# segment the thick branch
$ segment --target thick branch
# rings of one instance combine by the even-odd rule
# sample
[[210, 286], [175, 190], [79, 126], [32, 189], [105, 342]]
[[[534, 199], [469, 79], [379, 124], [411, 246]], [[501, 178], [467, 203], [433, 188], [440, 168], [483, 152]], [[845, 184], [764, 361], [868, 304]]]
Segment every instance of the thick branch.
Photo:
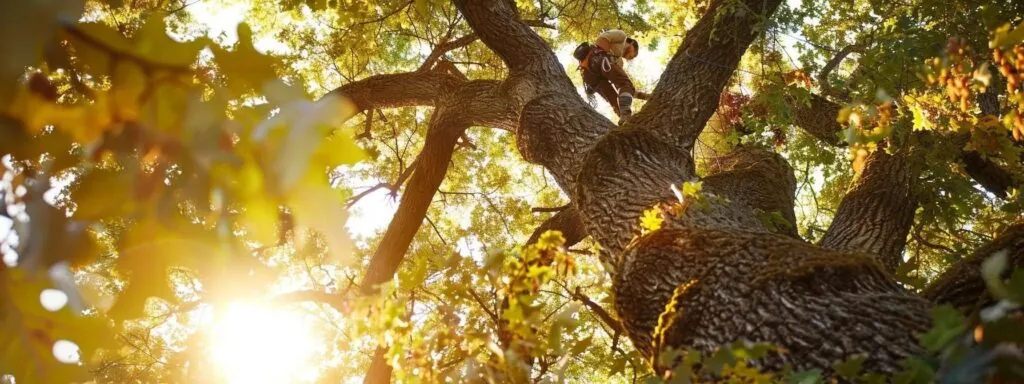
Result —
[[972, 151], [964, 151], [962, 157], [965, 166], [965, 170], [968, 175], [989, 192], [1001, 198], [1006, 198], [1010, 189], [1020, 187], [1020, 183], [1014, 178], [1012, 174], [989, 160], [982, 158], [978, 152]]
[[539, 72], [564, 73], [554, 54], [541, 37], [530, 28], [528, 24], [520, 19], [513, 2], [488, 0], [456, 0], [455, 4], [480, 39], [505, 62], [513, 76], [529, 73], [539, 74]]
[[798, 238], [794, 208], [794, 202], [796, 190], [796, 179], [787, 161], [779, 155], [766, 149], [754, 147], [742, 147], [710, 161], [711, 174], [703, 179], [704, 191], [727, 198], [732, 201], [745, 204], [756, 211], [763, 223], [774, 232]]
[[988, 291], [980, 273], [980, 266], [988, 258], [1001, 251], [1007, 251], [1010, 266], [1009, 270], [1016, 268], [1024, 268], [1024, 222], [1017, 222], [1007, 229], [994, 240], [978, 249], [947, 270], [922, 292], [923, 296], [937, 304], [951, 304], [967, 314], [994, 303]]
[[[437, 45], [424, 61], [422, 65], [416, 71], [421, 72], [429, 70], [438, 59], [445, 54], [453, 50], [467, 46], [479, 39], [475, 32], [450, 41], [446, 41]], [[529, 26], [542, 28], [555, 29], [555, 27], [540, 20], [527, 20], [523, 22]]]
[[917, 204], [914, 188], [922, 167], [912, 153], [900, 152], [890, 156], [881, 148], [869, 155], [863, 170], [841, 202], [837, 213], [821, 242], [822, 247], [836, 250], [861, 252], [875, 254], [889, 272], [895, 272], [896, 268], [902, 261], [902, 254], [913, 220]]
[[347, 97], [356, 105], [358, 110], [364, 110], [410, 106], [428, 106], [436, 104], [438, 97], [451, 92], [454, 88], [463, 82], [455, 76], [433, 72], [413, 72], [405, 73], [377, 75], [343, 85], [329, 93]]
[[722, 90], [738, 65], [740, 59], [760, 31], [754, 29], [756, 25], [768, 25], [763, 18], [770, 18], [782, 0], [743, 0], [739, 5], [723, 0], [712, 2], [707, 12], [686, 35], [684, 40], [662, 75], [657, 86], [641, 112], [628, 121], [625, 126], [638, 126], [657, 131], [659, 135], [675, 145], [688, 149], [692, 148], [694, 141], [718, 106]]
[[538, 227], [527, 240], [526, 245], [534, 244], [543, 233], [549, 230], [556, 230], [561, 231], [566, 241], [565, 246], [570, 247], [583, 240], [587, 235], [580, 216], [577, 210], [573, 207], [569, 206], [559, 211], [553, 215]]
[[787, 100], [793, 114], [794, 124], [812, 136], [826, 143], [833, 145], [845, 145], [845, 141], [840, 136], [842, 128], [837, 119], [841, 106], [817, 94], [809, 94], [809, 100], [799, 101], [791, 96], [787, 96]]
[[435, 111], [423, 149], [416, 162], [415, 168], [401, 199], [398, 208], [370, 262], [366, 275], [361, 284], [361, 290], [365, 293], [373, 292], [377, 285], [389, 281], [397, 270], [415, 234], [423, 222], [429, 205], [448, 170], [458, 139], [469, 125], [454, 123], [444, 120], [444, 111]]

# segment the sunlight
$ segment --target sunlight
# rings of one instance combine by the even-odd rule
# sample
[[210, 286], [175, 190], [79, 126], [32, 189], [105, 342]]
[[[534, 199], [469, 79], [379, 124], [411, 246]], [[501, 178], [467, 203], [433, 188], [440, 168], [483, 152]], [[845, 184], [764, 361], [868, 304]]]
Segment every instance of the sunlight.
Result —
[[234, 303], [217, 318], [213, 326], [211, 352], [217, 367], [228, 383], [281, 383], [311, 381], [317, 377], [317, 367], [314, 360], [317, 343], [310, 330], [310, 324], [297, 312], [246, 303]]

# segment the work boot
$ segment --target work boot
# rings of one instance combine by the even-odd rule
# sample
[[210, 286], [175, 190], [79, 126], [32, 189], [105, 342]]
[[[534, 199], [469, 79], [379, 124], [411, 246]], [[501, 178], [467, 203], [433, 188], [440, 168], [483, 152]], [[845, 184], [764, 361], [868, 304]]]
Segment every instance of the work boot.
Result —
[[633, 99], [632, 95], [628, 93], [621, 93], [618, 97], [619, 113], [620, 117], [629, 117], [632, 113], [631, 107]]

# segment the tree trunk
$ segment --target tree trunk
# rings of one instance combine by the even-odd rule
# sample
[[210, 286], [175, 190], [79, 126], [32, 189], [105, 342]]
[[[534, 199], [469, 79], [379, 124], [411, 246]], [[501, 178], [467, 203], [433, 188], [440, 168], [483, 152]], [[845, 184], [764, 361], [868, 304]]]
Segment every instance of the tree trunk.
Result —
[[[549, 70], [557, 61], [548, 49], [532, 51], [532, 31], [519, 21], [507, 3], [465, 0], [455, 2], [481, 40], [505, 60], [518, 97], [524, 97], [518, 133], [519, 146], [525, 159], [545, 166], [571, 197], [588, 233], [603, 245], [603, 257], [614, 266], [615, 308], [636, 348], [650, 358], [666, 347], [694, 347], [704, 351], [738, 339], [771, 342], [793, 352], [768, 358], [762, 364], [776, 369], [786, 362], [801, 368], [829, 368], [834, 361], [869, 352], [867, 367], [883, 371], [895, 371], [898, 360], [918, 352], [914, 335], [926, 327], [929, 303], [898, 286], [873, 257], [825, 250], [793, 238], [769, 233], [755, 216], [753, 204], [792, 209], [792, 177], [762, 186], [740, 182], [758, 171], [732, 170], [709, 182], [713, 195], [704, 204], [690, 203], [662, 229], [637, 238], [637, 219], [646, 208], [676, 199], [670, 187], [695, 178], [689, 147], [717, 105], [718, 96], [755, 33], [750, 29], [759, 14], [771, 15], [780, 1], [751, 1], [746, 5], [756, 12], [728, 13], [720, 0], [713, 2], [706, 16], [689, 32], [644, 109], [619, 129], [594, 114], [571, 89], [564, 89], [564, 71]], [[766, 191], [763, 197], [741, 192], [759, 187]], [[728, 64], [728, 69], [711, 66], [702, 58]], [[711, 40], [712, 30], [727, 31]], [[506, 34], [488, 32], [500, 27]]]
[[[744, 52], [757, 35], [754, 25], [764, 25], [782, 0], [745, 0], [742, 7], [725, 0], [712, 0], [706, 15], [688, 32], [642, 111], [617, 127], [583, 102], [550, 48], [519, 16], [512, 1], [454, 0], [476, 36], [505, 62], [510, 73], [506, 80], [466, 82], [459, 77], [426, 71], [365, 80], [391, 92], [381, 96], [359, 83], [339, 90], [365, 109], [401, 105], [434, 105], [436, 118], [457, 129], [431, 129], [427, 141], [440, 141], [444, 152], [454, 139], [449, 133], [475, 124], [514, 130], [522, 158], [547, 168], [573, 204], [549, 219], [532, 237], [551, 227], [564, 230], [573, 241], [590, 235], [603, 246], [601, 258], [612, 267], [615, 308], [623, 327], [639, 351], [652, 359], [665, 349], [693, 347], [705, 352], [739, 339], [776, 344], [789, 352], [770, 355], [756, 364], [775, 370], [788, 363], [799, 369], [818, 368], [829, 370], [833, 362], [866, 353], [866, 369], [893, 372], [901, 359], [919, 353], [915, 336], [927, 327], [930, 302], [898, 286], [889, 273], [898, 262], [914, 211], [910, 201], [919, 168], [904, 155], [875, 152], [844, 201], [821, 247], [801, 240], [793, 229], [766, 228], [760, 215], [776, 213], [795, 227], [793, 208], [795, 178], [782, 157], [764, 150], [747, 148], [726, 156], [706, 179], [701, 196], [680, 202], [670, 187], [695, 179], [691, 147], [717, 106], [720, 94]], [[967, 303], [985, 292], [976, 273], [979, 256], [972, 256], [927, 291], [927, 297], [943, 302]], [[840, 144], [835, 116], [839, 107], [822, 97], [812, 97], [810, 110], [796, 111], [796, 122], [827, 143]], [[381, 282], [393, 275], [409, 245], [406, 240], [376, 253], [365, 282]], [[637, 223], [644, 210], [667, 203], [676, 204], [661, 229], [641, 235]], [[1020, 250], [1019, 226], [991, 246]], [[410, 209], [409, 224], [394, 223], [400, 239], [418, 229], [417, 210]], [[439, 175], [424, 171], [423, 194], [432, 194], [445, 171], [439, 164]], [[445, 112], [460, 108], [455, 122]], [[416, 199], [416, 208], [430, 199]]]

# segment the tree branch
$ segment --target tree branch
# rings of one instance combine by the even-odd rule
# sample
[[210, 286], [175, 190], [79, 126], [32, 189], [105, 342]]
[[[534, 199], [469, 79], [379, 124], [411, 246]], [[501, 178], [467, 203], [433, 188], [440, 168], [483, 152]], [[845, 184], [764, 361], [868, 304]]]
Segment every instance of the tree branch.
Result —
[[921, 293], [924, 297], [938, 304], [950, 304], [966, 313], [971, 313], [994, 303], [981, 276], [980, 267], [984, 261], [998, 252], [1003, 251], [1008, 251], [1009, 269], [1006, 273], [1016, 268], [1024, 268], [1024, 221], [1018, 221], [1010, 226], [992, 241], [977, 249], [970, 255], [963, 258], [956, 264], [949, 268]]
[[[428, 71], [439, 58], [450, 51], [467, 46], [479, 39], [475, 32], [450, 41], [444, 41], [437, 45], [428, 56], [417, 70], [417, 72], [421, 72]], [[540, 28], [555, 29], [555, 27], [540, 20], [525, 20], [524, 23], [529, 26]]]
[[770, 17], [782, 0], [742, 0], [738, 6], [746, 9], [742, 12], [731, 11], [726, 6], [735, 5], [729, 1], [719, 0], [712, 2], [706, 14], [687, 33], [682, 43], [666, 68], [650, 98], [639, 113], [627, 121], [626, 126], [642, 126], [657, 132], [659, 136], [673, 144], [689, 150], [707, 121], [717, 109], [722, 90], [733, 73], [747, 48], [761, 31], [754, 28], [767, 25], [765, 18]]
[[414, 72], [406, 73], [376, 75], [346, 84], [329, 92], [328, 95], [334, 94], [346, 97], [355, 103], [359, 111], [407, 106], [432, 106], [436, 104], [440, 96], [450, 93], [455, 87], [464, 82], [455, 76], [433, 72]]
[[[836, 119], [842, 106], [819, 95], [811, 94], [808, 103], [798, 102], [794, 97], [786, 96], [793, 114], [794, 124], [812, 136], [828, 144], [839, 146], [846, 146], [845, 140], [839, 136], [843, 129]], [[1011, 173], [989, 160], [983, 158], [975, 151], [963, 151], [961, 159], [964, 163], [966, 174], [988, 191], [1001, 198], [1005, 198], [1010, 189], [1020, 187], [1020, 182], [1013, 177]]]
[[863, 170], [843, 199], [833, 220], [821, 241], [821, 246], [828, 249], [876, 254], [889, 273], [893, 273], [901, 262], [908, 234], [912, 226], [917, 203], [915, 187], [922, 168], [914, 153], [902, 151], [890, 156], [881, 148], [869, 154]]
[[549, 230], [556, 230], [561, 232], [566, 241], [565, 247], [570, 247], [586, 238], [587, 234], [581, 218], [576, 208], [569, 206], [557, 212], [534, 230], [525, 245], [535, 244], [541, 235]]
[[413, 172], [396, 212], [370, 261], [366, 275], [360, 285], [364, 293], [374, 292], [377, 285], [390, 280], [399, 267], [412, 240], [425, 218], [428, 207], [447, 172], [458, 139], [464, 130], [468, 128], [468, 124], [454, 124], [444, 120], [443, 111], [435, 111], [424, 146], [413, 168]]
[[606, 310], [587, 296], [581, 292], [578, 286], [576, 290], [573, 294], [573, 298], [583, 304], [608, 326], [613, 330], [615, 334], [621, 334], [625, 332], [623, 325]]
[[863, 50], [863, 46], [859, 44], [853, 44], [845, 47], [835, 54], [822, 68], [818, 76], [818, 82], [823, 94], [838, 99], [846, 99], [846, 95], [840, 95], [837, 91], [831, 84], [828, 78], [832, 71], [851, 53], [859, 53]]

